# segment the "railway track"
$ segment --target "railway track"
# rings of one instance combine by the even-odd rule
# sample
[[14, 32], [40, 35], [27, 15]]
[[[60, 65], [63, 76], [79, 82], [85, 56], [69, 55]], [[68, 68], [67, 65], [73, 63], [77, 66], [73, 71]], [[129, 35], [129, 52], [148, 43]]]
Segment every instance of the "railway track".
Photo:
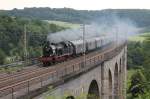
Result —
[[[81, 61], [81, 59], [82, 61], [84, 56], [79, 56], [81, 57], [77, 57], [74, 59], [69, 60], [71, 61], [66, 61], [61, 63], [55, 64], [56, 65], [50, 67], [46, 67], [40, 68], [36, 70], [33, 70], [26, 72], [16, 75], [13, 75], [2, 80], [0, 78], [0, 90], [3, 89], [8, 88], [6, 87], [17, 85], [18, 83], [18, 85], [22, 82], [24, 82], [28, 80], [34, 79], [35, 78], [39, 78], [43, 75], [50, 74], [52, 72], [56, 72], [54, 71], [66, 68], [66, 66], [71, 64], [75, 64]], [[88, 53], [86, 56], [85, 54], [86, 59], [87, 59], [96, 55], [99, 53], [105, 53], [115, 48], [114, 44], [110, 44], [109, 46], [100, 50], [95, 51], [91, 53]], [[9, 79], [10, 78], [12, 79]]]
[[30, 79], [34, 77], [38, 76], [44, 73], [45, 72], [45, 68], [39, 68], [37, 69], [28, 71], [18, 74], [6, 77], [7, 78], [1, 79], [0, 84], [0, 88], [1, 88], [14, 84], [25, 80]]
[[[16, 72], [6, 72], [0, 73], [0, 82], [8, 78], [9, 77], [10, 77], [20, 74], [27, 72], [31, 71], [29, 70], [35, 70], [33, 69], [40, 68], [38, 67], [42, 64], [41, 63], [37, 63], [35, 64], [29, 65], [25, 67], [19, 68], [21, 69], [14, 71]], [[16, 64], [18, 63], [13, 63], [13, 65], [10, 64], [6, 65], [2, 65], [0, 66], [1, 68], [5, 68], [5, 66], [9, 67], [13, 67], [16, 65], [14, 64], [18, 65]], [[31, 61], [36, 60], [37, 62], [37, 58], [35, 59], [36, 58], [29, 60]], [[25, 62], [23, 61], [19, 62], [21, 63]]]
[[0, 82], [13, 77], [19, 76], [24, 74], [29, 73], [39, 68], [39, 67], [34, 65], [32, 66], [31, 66], [27, 68], [25, 68], [19, 71], [12, 73], [8, 74], [10, 73], [4, 73], [0, 75]]
[[[63, 67], [70, 64], [70, 63], [74, 64], [78, 62], [83, 59], [83, 56], [79, 57], [78, 57], [74, 59], [73, 59], [68, 62], [67, 61], [62, 63], [55, 64], [54, 66], [49, 67], [45, 68], [47, 67], [39, 68], [35, 69], [35, 68], [22, 72], [18, 73], [14, 75], [13, 75], [3, 78], [0, 79], [0, 88], [1, 88], [17, 83], [25, 80], [30, 79], [34, 77], [36, 77], [43, 74], [47, 73], [54, 70], [57, 70], [61, 67]], [[89, 53], [87, 56], [86, 54], [86, 58], [90, 57], [94, 55], [100, 51], [96, 51], [92, 53]], [[105, 50], [104, 48], [103, 50], [99, 50], [101, 51]], [[111, 47], [113, 46], [112, 44]]]

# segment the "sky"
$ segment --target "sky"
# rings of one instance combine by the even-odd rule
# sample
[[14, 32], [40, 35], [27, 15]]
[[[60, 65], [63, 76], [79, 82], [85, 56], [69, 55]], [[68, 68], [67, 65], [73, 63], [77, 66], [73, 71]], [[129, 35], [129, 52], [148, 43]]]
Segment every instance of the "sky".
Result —
[[25, 7], [43, 7], [60, 8], [64, 8], [64, 7], [77, 9], [80, 10], [93, 10], [110, 9], [108, 8], [115, 9], [138, 9], [136, 8], [141, 9], [150, 9], [150, 0], [0, 0], [0, 9], [7, 10], [13, 9], [14, 8], [23, 9]]

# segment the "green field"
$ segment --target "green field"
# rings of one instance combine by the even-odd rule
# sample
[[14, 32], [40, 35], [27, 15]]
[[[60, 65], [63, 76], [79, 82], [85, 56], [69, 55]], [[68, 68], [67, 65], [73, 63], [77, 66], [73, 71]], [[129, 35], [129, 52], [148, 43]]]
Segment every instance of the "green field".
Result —
[[68, 28], [79, 28], [80, 26], [80, 24], [75, 24], [67, 22], [59, 21], [46, 20], [43, 20], [49, 22], [50, 23], [57, 24], [55, 25], [62, 26]]
[[150, 36], [150, 32], [146, 33], [144, 33], [138, 34], [134, 36], [129, 37], [129, 41], [142, 42], [149, 36]]

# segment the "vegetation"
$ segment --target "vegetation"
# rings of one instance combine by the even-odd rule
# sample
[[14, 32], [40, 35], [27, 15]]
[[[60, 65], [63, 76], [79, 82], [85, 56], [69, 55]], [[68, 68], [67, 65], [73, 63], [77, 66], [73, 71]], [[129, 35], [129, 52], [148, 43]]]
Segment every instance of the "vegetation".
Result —
[[17, 72], [22, 70], [22, 66], [18, 66], [20, 65], [16, 66], [10, 66], [9, 68], [7, 67], [0, 67], [0, 73], [4, 73], [2, 72], [6, 73], [10, 73]]
[[[26, 8], [24, 9], [15, 9], [7, 11], [5, 10], [1, 10], [0, 13], [0, 64], [5, 64], [11, 62], [11, 60], [19, 61], [20, 60], [24, 60], [24, 42], [23, 44], [25, 26], [26, 26], [27, 34], [27, 42], [28, 58], [32, 58], [41, 55], [41, 49], [40, 45], [42, 45], [42, 42], [45, 40], [48, 33], [53, 33], [67, 28], [74, 27], [78, 26], [79, 25], [74, 25], [71, 23], [79, 23], [81, 24], [86, 23], [97, 22], [101, 23], [106, 20], [111, 23], [112, 18], [114, 18], [114, 16], [125, 19], [129, 19], [133, 21], [136, 26], [143, 28], [143, 32], [148, 32], [145, 34], [141, 34], [131, 38], [128, 44], [128, 68], [129, 72], [128, 79], [128, 99], [150, 99], [150, 84], [149, 86], [150, 80], [150, 51], [149, 53], [150, 47], [150, 33], [148, 33], [150, 30], [150, 10], [136, 9], [108, 9], [99, 11], [77, 10], [66, 8], [60, 8], [56, 9], [48, 8]], [[9, 68], [8, 71], [14, 71], [19, 70], [14, 68]], [[0, 68], [0, 71], [2, 71], [6, 68]], [[50, 21], [39, 21], [41, 20], [52, 20]], [[63, 22], [57, 22], [59, 21], [65, 21]], [[69, 24], [67, 23], [65, 22], [69, 22]]]
[[149, 99], [150, 97], [150, 84], [149, 86], [150, 82], [150, 77], [149, 79], [150, 73], [149, 75], [150, 69], [150, 51], [149, 53], [150, 47], [150, 33], [144, 33], [146, 34], [142, 34], [138, 36], [145, 37], [143, 41], [141, 42], [140, 42], [141, 40], [137, 41], [139, 40], [132, 41], [128, 43], [128, 68], [129, 72], [128, 79], [128, 95], [127, 99]]
[[0, 64], [3, 64], [11, 62], [10, 60], [16, 60], [14, 61], [23, 60], [24, 58], [24, 37], [25, 27], [26, 25], [27, 41], [27, 48], [29, 53], [28, 54], [28, 58], [40, 56], [41, 54], [41, 49], [40, 45], [42, 45], [42, 42], [45, 41], [46, 37], [48, 33], [53, 33], [67, 28], [60, 26], [59, 26], [55, 24], [37, 20], [26, 19], [18, 17], [13, 17], [2, 15], [4, 16], [0, 16]]
[[129, 41], [136, 42], [142, 42], [147, 39], [148, 36], [149, 38], [150, 34], [149, 32], [145, 32], [147, 33], [136, 34], [138, 35], [129, 37]]
[[56, 25], [68, 28], [77, 28], [81, 25], [79, 24], [75, 24], [67, 22], [59, 21], [46, 20], [48, 23], [52, 24], [56, 24]]
[[144, 27], [145, 28], [144, 31], [145, 32], [150, 30], [150, 10], [138, 9], [109, 9], [96, 11], [82, 10], [78, 10], [67, 8], [26, 8], [22, 9], [15, 9], [7, 11], [4, 10], [0, 11], [1, 12], [0, 14], [4, 14], [12, 16], [17, 16], [34, 19], [47, 20], [53, 20], [77, 23], [90, 23], [94, 21], [97, 22], [97, 21], [101, 23], [102, 21], [107, 20], [111, 20], [115, 16], [122, 18], [129, 19], [133, 21], [136, 25], [140, 27]]

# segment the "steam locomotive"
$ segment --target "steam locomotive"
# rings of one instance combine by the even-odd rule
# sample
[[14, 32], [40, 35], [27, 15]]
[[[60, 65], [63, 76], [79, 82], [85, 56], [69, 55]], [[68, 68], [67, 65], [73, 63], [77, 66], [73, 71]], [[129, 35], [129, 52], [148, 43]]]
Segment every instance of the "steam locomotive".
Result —
[[64, 61], [72, 57], [78, 56], [83, 54], [84, 52], [87, 53], [102, 47], [110, 43], [113, 40], [109, 37], [105, 37], [104, 36], [100, 37], [96, 37], [88, 39], [86, 39], [83, 43], [83, 40], [78, 40], [68, 41], [64, 41], [57, 43], [50, 43], [49, 41], [45, 42], [45, 44], [43, 46], [43, 56], [38, 59], [43, 63], [43, 66], [51, 66], [49, 65]]

